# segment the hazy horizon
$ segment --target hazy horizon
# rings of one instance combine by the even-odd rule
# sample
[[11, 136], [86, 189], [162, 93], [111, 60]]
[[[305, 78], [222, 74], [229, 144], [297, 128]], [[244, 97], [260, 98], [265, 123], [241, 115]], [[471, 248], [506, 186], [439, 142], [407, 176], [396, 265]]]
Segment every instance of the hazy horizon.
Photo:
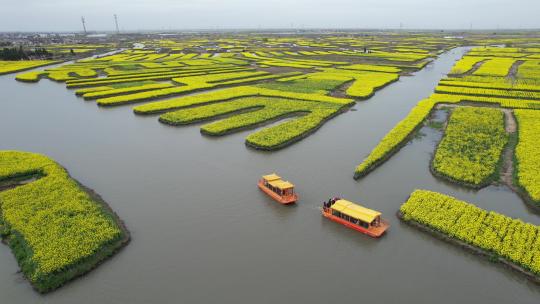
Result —
[[294, 1], [270, 0], [259, 3], [243, 0], [218, 1], [214, 0], [154, 0], [118, 0], [114, 1], [96, 0], [82, 0], [78, 1], [58, 0], [41, 1], [35, 0], [23, 0], [3, 4], [0, 21], [0, 32], [23, 31], [82, 31], [81, 16], [85, 16], [87, 31], [111, 31], [115, 29], [113, 14], [117, 14], [121, 31], [166, 30], [190, 30], [265, 29], [310, 28], [355, 29], [439, 29], [453, 30], [468, 29], [540, 29], [540, 20], [537, 16], [540, 9], [540, 2], [533, 0], [517, 0], [512, 2], [500, 0], [455, 1], [423, 0], [367, 0], [363, 1], [345, 0], [300, 0]]

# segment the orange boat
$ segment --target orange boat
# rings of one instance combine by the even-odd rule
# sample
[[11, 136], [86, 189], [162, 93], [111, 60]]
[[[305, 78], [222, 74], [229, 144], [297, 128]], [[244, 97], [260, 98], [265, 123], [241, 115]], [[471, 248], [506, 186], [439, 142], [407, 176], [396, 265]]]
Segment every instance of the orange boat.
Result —
[[262, 176], [258, 183], [258, 187], [263, 191], [269, 196], [275, 200], [282, 204], [289, 204], [294, 203], [298, 200], [298, 196], [294, 191], [294, 185], [288, 181], [284, 181], [277, 175], [274, 172], [273, 174]]
[[389, 227], [389, 223], [385, 220], [381, 218], [381, 213], [377, 211], [369, 209], [346, 200], [338, 198], [333, 198], [327, 202], [323, 202], [322, 214], [327, 218], [348, 227], [373, 237], [380, 237]]

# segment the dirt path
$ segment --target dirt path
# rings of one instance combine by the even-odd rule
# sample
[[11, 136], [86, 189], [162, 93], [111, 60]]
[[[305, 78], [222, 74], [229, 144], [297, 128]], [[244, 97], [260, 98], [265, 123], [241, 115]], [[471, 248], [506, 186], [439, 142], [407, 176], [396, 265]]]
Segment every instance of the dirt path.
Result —
[[502, 108], [504, 109], [501, 109], [505, 115], [505, 129], [507, 133], [515, 133], [517, 130], [517, 126], [513, 113], [512, 109]]
[[350, 80], [340, 85], [340, 86], [329, 93], [329, 96], [341, 98], [350, 98], [347, 94], [346, 92], [348, 89], [356, 80]]
[[514, 166], [513, 162], [515, 145], [518, 144], [515, 135], [517, 130], [517, 126], [512, 110], [508, 109], [501, 109], [505, 116], [505, 128], [506, 132], [510, 135], [509, 141], [504, 150], [503, 155], [503, 162], [500, 174], [501, 182], [503, 183], [516, 192], [518, 190], [513, 183], [513, 178]]
[[35, 176], [31, 176], [31, 177], [20, 179], [11, 180], [7, 180], [2, 182], [0, 182], [0, 192], [12, 189], [17, 187], [20, 186], [28, 184], [37, 180], [40, 177]]
[[519, 66], [525, 62], [524, 60], [516, 60], [518, 61], [514, 62], [510, 69], [508, 74], [506, 77], [512, 80], [516, 80], [517, 76], [517, 73]]
[[449, 76], [456, 77], [462, 77], [469, 76], [473, 75], [474, 72], [479, 69], [482, 64], [488, 60], [486, 59], [484, 59], [474, 64], [472, 68], [465, 72], [460, 74], [452, 75], [454, 74], [449, 74]]

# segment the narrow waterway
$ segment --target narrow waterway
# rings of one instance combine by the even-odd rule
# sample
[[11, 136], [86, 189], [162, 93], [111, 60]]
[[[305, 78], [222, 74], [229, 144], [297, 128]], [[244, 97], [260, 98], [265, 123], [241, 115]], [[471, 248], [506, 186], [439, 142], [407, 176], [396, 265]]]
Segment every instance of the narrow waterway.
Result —
[[[0, 297], [4, 303], [284, 303], [374, 302], [387, 303], [538, 303], [540, 288], [520, 276], [402, 224], [395, 216], [400, 205], [415, 188], [423, 188], [442, 192], [476, 203], [481, 207], [540, 224], [540, 217], [530, 212], [515, 194], [503, 188], [489, 187], [477, 192], [465, 190], [435, 179], [429, 172], [429, 159], [441, 135], [439, 131], [427, 128], [420, 130], [425, 135], [414, 140], [386, 163], [358, 182], [352, 179], [354, 168], [389, 130], [421, 99], [429, 96], [439, 79], [445, 75], [466, 48], [458, 48], [444, 54], [423, 70], [392, 84], [368, 100], [359, 102], [354, 109], [332, 120], [310, 137], [286, 149], [273, 153], [254, 151], [243, 144], [248, 131], [220, 138], [201, 136], [199, 126], [171, 127], [159, 123], [155, 117], [134, 116], [130, 107], [99, 108], [94, 103], [78, 98], [62, 84], [46, 81], [30, 84], [16, 82], [13, 75], [0, 76], [0, 149], [13, 149], [45, 153], [68, 168], [73, 177], [100, 193], [125, 222], [134, 239], [124, 250], [89, 274], [48, 295], [38, 295], [22, 277], [8, 246], [0, 245]], [[378, 241], [322, 218], [318, 208], [322, 200], [332, 196], [341, 196], [381, 211], [391, 224], [388, 234]], [[262, 194], [255, 185], [259, 175], [275, 171], [296, 184], [301, 199], [296, 206], [281, 206]]]

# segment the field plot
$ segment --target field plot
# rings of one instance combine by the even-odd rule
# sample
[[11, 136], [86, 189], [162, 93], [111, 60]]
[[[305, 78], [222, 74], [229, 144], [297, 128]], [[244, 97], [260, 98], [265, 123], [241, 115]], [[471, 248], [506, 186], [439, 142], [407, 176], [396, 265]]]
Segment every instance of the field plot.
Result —
[[160, 114], [159, 122], [179, 126], [206, 120], [219, 120], [201, 127], [201, 132], [210, 135], [223, 135], [247, 128], [255, 128], [286, 119], [287, 121], [249, 135], [246, 139], [247, 146], [259, 149], [272, 150], [282, 148], [303, 138], [319, 128], [329, 119], [344, 112], [354, 104], [355, 100], [368, 99], [378, 90], [398, 80], [400, 76], [423, 68], [438, 52], [456, 46], [455, 42], [437, 37], [416, 37], [412, 39], [408, 35], [387, 37], [382, 35], [376, 39], [352, 39], [341, 37], [326, 37], [322, 40], [303, 37], [278, 38], [242, 37], [223, 39], [211, 42], [199, 39], [142, 41], [143, 49], [131, 49], [110, 55], [79, 60], [74, 63], [40, 71], [18, 74], [16, 80], [27, 82], [36, 82], [46, 78], [60, 82], [65, 82], [67, 87], [86, 100], [94, 100], [98, 106], [117, 106], [136, 103], [145, 103], [134, 107], [135, 114]]
[[57, 63], [57, 61], [51, 60], [29, 60], [25, 61], [0, 61], [0, 75], [5, 74], [17, 72], [30, 69], [52, 64]]
[[129, 241], [128, 232], [117, 217], [97, 195], [73, 180], [61, 166], [45, 156], [26, 152], [0, 151], [0, 192], [0, 207], [2, 236], [12, 250], [24, 275], [32, 284], [35, 289], [41, 292], [47, 292], [59, 287], [68, 281], [89, 271], [115, 252]]
[[[106, 37], [84, 37], [78, 34], [63, 45], [46, 45], [46, 49], [73, 61], [0, 77], [0, 86], [6, 91], [0, 123], [2, 145], [44, 152], [74, 166], [70, 169], [111, 197], [112, 206], [131, 226], [136, 244], [118, 252], [130, 239], [129, 231], [100, 197], [77, 181], [60, 164], [43, 155], [0, 150], [0, 234], [13, 253], [3, 257], [1, 283], [4, 293], [18, 303], [40, 301], [41, 294], [28, 293], [26, 280], [42, 293], [70, 284], [48, 296], [63, 302], [106, 302], [110, 299], [133, 303], [164, 302], [181, 297], [183, 302], [258, 302], [268, 286], [287, 276], [295, 285], [298, 302], [314, 303], [333, 296], [319, 288], [321, 280], [345, 302], [358, 300], [353, 287], [359, 285], [374, 291], [383, 287], [368, 274], [386, 272], [385, 292], [366, 293], [362, 301], [393, 303], [396, 291], [409, 302], [464, 303], [486, 300], [481, 290], [492, 290], [491, 297], [510, 304], [517, 293], [523, 303], [536, 303], [538, 292], [521, 277], [521, 273], [540, 283], [540, 201], [538, 148], [540, 113], [540, 33], [432, 32], [385, 31], [278, 31], [250, 32], [108, 33]], [[341, 194], [377, 212], [344, 215], [369, 222], [378, 211], [391, 228], [379, 241], [320, 219], [319, 199]], [[282, 207], [260, 193], [253, 183], [262, 174], [275, 170], [291, 179], [300, 198], [295, 207]], [[338, 252], [339, 262], [318, 264], [318, 275], [306, 276], [315, 260], [324, 260]], [[367, 175], [403, 148], [402, 153], [371, 177]], [[518, 275], [503, 273], [492, 265], [499, 264], [520, 271]], [[402, 284], [411, 277], [402, 267], [418, 270], [414, 284]], [[222, 284], [247, 287], [241, 296]], [[459, 250], [466, 249], [490, 261], [481, 262]], [[354, 176], [364, 180], [354, 182], [346, 169], [358, 164]], [[460, 291], [440, 297], [448, 286], [457, 286]], [[457, 249], [433, 240], [431, 236], [458, 245]], [[278, 292], [266, 299], [273, 303], [283, 296]], [[68, 284], [73, 279], [88, 273], [88, 277]], [[272, 183], [285, 190], [290, 184]], [[245, 278], [262, 278], [246, 284]], [[433, 189], [448, 195], [414, 188]], [[395, 248], [400, 248], [400, 258], [396, 259]]]
[[400, 217], [405, 221], [413, 224], [452, 243], [457, 244], [470, 250], [475, 253], [483, 255], [491, 260], [511, 265], [515, 265], [514, 269], [518, 270], [537, 282], [540, 278], [540, 227], [490, 211], [483, 210], [473, 205], [439, 193], [425, 190], [415, 190], [400, 209]]
[[537, 147], [540, 142], [540, 112], [536, 110], [523, 110], [514, 111], [519, 126], [518, 141], [515, 153], [516, 169], [515, 177], [519, 186], [524, 190], [528, 198], [538, 204], [540, 203], [540, 167], [539, 163], [540, 155], [540, 149]]
[[[540, 105], [540, 67], [537, 60], [529, 57], [540, 52], [538, 48], [475, 48], [455, 64], [450, 76], [441, 80], [434, 93], [428, 98], [419, 102], [404, 119], [390, 131], [356, 169], [355, 177], [360, 178], [382, 163], [406, 144], [413, 134], [426, 120], [436, 106], [447, 104], [505, 108], [510, 109], [538, 109]], [[461, 136], [454, 138], [454, 144], [448, 141], [455, 129], [451, 119], [446, 135], [435, 155], [434, 166], [439, 176], [444, 176], [466, 186], [477, 187], [496, 180], [496, 172], [500, 164], [501, 151], [507, 140], [502, 128], [502, 113], [488, 110], [461, 110], [457, 112], [474, 111], [478, 117], [471, 119], [463, 117], [464, 124], [459, 126]], [[525, 180], [531, 180], [531, 175], [523, 171], [533, 172], [540, 169], [539, 165], [533, 161], [526, 161], [523, 150], [527, 146], [526, 139], [532, 135], [519, 136], [518, 144], [522, 149], [519, 154], [523, 158], [523, 166], [518, 165], [514, 166], [516, 176], [521, 176], [522, 182], [518, 182], [522, 189], [526, 192], [524, 196], [532, 198], [533, 185]], [[504, 181], [512, 188], [517, 181]], [[457, 163], [461, 164], [460, 170], [452, 170], [451, 166], [457, 168]], [[518, 133], [521, 133], [522, 124], [518, 124]], [[460, 163], [466, 158], [471, 162]], [[538, 202], [538, 197], [532, 200]], [[491, 135], [486, 137], [487, 132]]]
[[438, 146], [432, 162], [432, 169], [437, 173], [453, 181], [474, 187], [478, 187], [489, 184], [493, 180], [498, 178], [496, 174], [501, 164], [502, 151], [507, 142], [507, 136], [504, 127], [504, 115], [499, 109], [484, 108], [462, 107], [453, 110], [442, 140]]
[[452, 69], [449, 74], [453, 75], [457, 75], [464, 74], [469, 72], [474, 68], [481, 64], [482, 64], [485, 59], [481, 57], [472, 57], [466, 56], [456, 63]]
[[72, 55], [92, 53], [102, 51], [100, 52], [105, 52], [112, 49], [116, 47], [114, 43], [105, 43], [101, 44], [55, 44], [43, 45], [42, 47], [46, 50], [54, 55], [59, 56], [70, 54]]

